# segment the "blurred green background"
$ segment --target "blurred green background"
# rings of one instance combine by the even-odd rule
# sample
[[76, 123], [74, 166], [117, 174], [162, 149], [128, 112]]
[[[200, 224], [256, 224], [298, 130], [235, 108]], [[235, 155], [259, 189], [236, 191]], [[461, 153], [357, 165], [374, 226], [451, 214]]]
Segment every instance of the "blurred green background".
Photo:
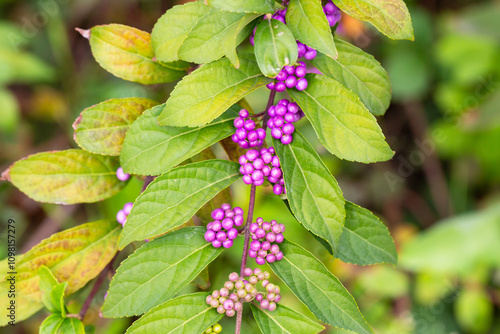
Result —
[[[341, 161], [327, 153], [317, 140], [311, 128], [304, 119], [298, 127], [316, 148], [339, 182], [346, 198], [373, 211], [385, 222], [396, 242], [400, 257], [399, 266], [380, 265], [368, 267], [355, 266], [332, 260], [323, 248], [289, 214], [280, 200], [268, 188], [258, 189], [256, 215], [287, 223], [287, 238], [310, 248], [344, 284], [355, 297], [363, 314], [377, 333], [405, 334], [500, 333], [500, 5], [500, 1], [428, 0], [424, 1], [407, 1], [413, 20], [416, 38], [414, 42], [388, 40], [368, 25], [344, 16], [338, 33], [341, 37], [373, 54], [387, 70], [392, 81], [393, 97], [391, 107], [379, 121], [390, 145], [396, 154], [392, 161], [369, 165]], [[141, 0], [38, 0], [0, 0], [0, 172], [13, 162], [32, 153], [75, 147], [71, 125], [84, 108], [111, 98], [139, 96], [164, 101], [174, 85], [144, 86], [115, 78], [99, 67], [92, 57], [88, 42], [75, 31], [74, 27], [89, 28], [97, 24], [122, 23], [150, 32], [156, 20], [176, 1]], [[5, 227], [9, 218], [16, 219], [18, 251], [23, 252], [53, 233], [85, 222], [113, 217], [125, 202], [132, 201], [139, 193], [143, 181], [134, 180], [123, 193], [101, 203], [89, 205], [60, 206], [36, 203], [5, 182], [0, 182], [0, 239], [5, 240]], [[99, 309], [107, 286], [103, 286], [84, 322], [96, 325], [96, 333], [123, 333], [134, 319], [101, 319]], [[241, 241], [210, 266], [212, 287], [221, 285], [228, 273], [239, 268]], [[1, 333], [35, 333], [47, 313], [43, 310], [14, 328], [0, 328]], [[239, 181], [231, 190], [236, 204], [246, 208], [248, 188]], [[247, 98], [257, 112], [263, 109], [267, 99], [266, 89], [260, 89]], [[69, 298], [71, 311], [77, 311], [93, 285], [91, 281], [87, 287]], [[291, 292], [285, 289], [283, 303], [294, 309], [310, 314]], [[243, 333], [258, 333], [251, 316], [246, 312]], [[233, 333], [234, 319], [222, 321], [223, 332]], [[344, 333], [328, 327], [324, 333]], [[221, 147], [214, 146], [216, 154], [223, 157]], [[0, 258], [5, 257], [6, 247], [0, 247]], [[193, 291], [198, 288], [193, 285], [184, 290]]]

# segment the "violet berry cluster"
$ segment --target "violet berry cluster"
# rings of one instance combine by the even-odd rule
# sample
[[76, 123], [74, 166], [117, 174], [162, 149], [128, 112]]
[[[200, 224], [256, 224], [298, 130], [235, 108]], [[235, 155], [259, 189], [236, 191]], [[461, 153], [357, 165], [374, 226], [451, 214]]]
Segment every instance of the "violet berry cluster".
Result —
[[234, 125], [237, 129], [235, 133], [231, 137], [233, 141], [243, 148], [246, 149], [253, 147], [262, 146], [264, 142], [266, 135], [266, 131], [261, 128], [256, 128], [256, 124], [253, 120], [249, 118], [249, 112], [245, 109], [241, 109], [239, 112], [239, 116], [234, 121]]
[[328, 1], [323, 8], [323, 10], [326, 16], [328, 22], [330, 26], [335, 26], [336, 23], [340, 21], [341, 17], [341, 12], [339, 8], [331, 1], [333, 0], [328, 0]]
[[306, 73], [306, 66], [304, 62], [299, 62], [293, 66], [284, 66], [283, 68], [276, 77], [276, 81], [269, 83], [266, 87], [271, 90], [276, 90], [277, 92], [281, 92], [288, 88], [294, 88], [300, 91], [304, 90], [308, 87], [308, 82], [305, 77]]
[[[263, 271], [259, 268], [252, 269], [246, 267], [243, 272], [243, 277], [239, 277], [238, 273], [234, 272], [229, 275], [229, 280], [225, 282], [224, 287], [219, 290], [215, 290], [211, 294], [207, 296], [206, 301], [212, 308], [216, 308], [219, 314], [225, 314], [230, 317], [234, 316], [237, 312], [243, 308], [243, 302], [249, 302], [256, 300], [259, 304], [261, 308], [271, 311], [275, 310], [279, 301], [281, 300], [280, 287], [269, 282], [270, 275], [268, 271]], [[259, 282], [266, 291], [260, 292], [256, 286]]]
[[116, 174], [117, 178], [121, 181], [126, 181], [130, 178], [130, 174], [124, 172], [122, 167], [119, 167], [116, 172]]
[[217, 323], [211, 326], [202, 333], [202, 334], [206, 334], [219, 333], [222, 331], [222, 326], [219, 324]]
[[252, 184], [256, 186], [259, 186], [263, 184], [266, 178], [273, 186], [273, 191], [276, 195], [280, 195], [285, 192], [283, 174], [280, 165], [279, 157], [275, 153], [274, 147], [262, 148], [260, 151], [252, 149], [247, 151], [246, 154], [239, 157], [240, 169], [240, 173], [243, 174], [243, 182], [248, 185]]
[[207, 230], [205, 233], [204, 237], [207, 242], [211, 242], [214, 247], [219, 248], [222, 246], [225, 248], [229, 248], [233, 245], [233, 241], [238, 235], [238, 230], [235, 228], [242, 225], [244, 221], [243, 214], [244, 213], [242, 208], [238, 207], [231, 208], [231, 204], [225, 203], [221, 205], [221, 207], [212, 211], [211, 217], [215, 220], [207, 224]]
[[295, 130], [293, 123], [301, 119], [304, 115], [304, 114], [297, 104], [286, 99], [281, 99], [278, 104], [270, 107], [268, 111], [269, 118], [267, 125], [271, 130], [271, 134], [273, 138], [281, 140], [282, 144], [287, 145], [291, 143], [293, 139], [293, 134]]
[[284, 241], [283, 233], [285, 230], [284, 224], [278, 224], [276, 220], [272, 220], [271, 222], [266, 222], [260, 217], [255, 221], [257, 222], [251, 224], [250, 227], [251, 236], [253, 241], [250, 243], [249, 256], [256, 259], [255, 260], [258, 265], [263, 265], [267, 262], [272, 263], [276, 261], [280, 261], [283, 257], [283, 253], [281, 252], [278, 244]]
[[129, 202], [124, 205], [123, 209], [118, 211], [116, 217], [117, 221], [123, 226], [125, 225], [126, 221], [127, 218], [130, 213], [133, 206], [133, 203]]

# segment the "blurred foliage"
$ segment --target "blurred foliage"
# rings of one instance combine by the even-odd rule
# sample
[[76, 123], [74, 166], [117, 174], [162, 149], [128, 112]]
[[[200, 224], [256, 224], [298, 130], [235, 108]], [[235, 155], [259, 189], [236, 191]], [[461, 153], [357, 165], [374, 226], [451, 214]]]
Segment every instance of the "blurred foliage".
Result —
[[[373, 54], [389, 72], [393, 90], [392, 105], [381, 122], [391, 148], [397, 152], [392, 161], [373, 165], [364, 165], [341, 161], [328, 154], [315, 137], [312, 128], [304, 122], [299, 123], [300, 130], [322, 155], [323, 160], [338, 179], [346, 198], [375, 212], [388, 226], [398, 245], [401, 263], [397, 266], [359, 267], [332, 260], [325, 249], [295, 221], [280, 201], [265, 188], [258, 191], [256, 215], [287, 222], [287, 237], [313, 250], [352, 293], [375, 332], [389, 334], [500, 333], [500, 102], [500, 3], [496, 1], [450, 1], [414, 0], [408, 2], [415, 29], [415, 42], [390, 40], [377, 33], [370, 26], [344, 16], [341, 25], [341, 36]], [[165, 101], [173, 85], [144, 86], [116, 79], [99, 67], [91, 56], [88, 44], [74, 29], [112, 22], [127, 24], [150, 32], [154, 23], [175, 2], [150, 0], [112, 1], [2, 0], [0, 6], [0, 171], [5, 170], [11, 162], [35, 152], [75, 147], [71, 125], [82, 109], [111, 98], [136, 96]], [[61, 207], [33, 202], [5, 183], [0, 183], [0, 239], [5, 241], [7, 219], [15, 218], [17, 226], [18, 253], [23, 253], [52, 233], [87, 222], [114, 217], [116, 211], [139, 194], [143, 180], [135, 179], [119, 195], [97, 204]], [[107, 286], [106, 282], [97, 296], [84, 322], [95, 326], [95, 333], [123, 333], [133, 319], [102, 319], [98, 315]], [[240, 241], [209, 267], [211, 286], [218, 286], [225, 281], [227, 270], [221, 268], [238, 268]], [[43, 310], [8, 333], [36, 333], [47, 313]], [[69, 312], [77, 312], [92, 287], [92, 282], [67, 301]], [[238, 181], [232, 188], [234, 204], [245, 207], [248, 199], [247, 187]], [[266, 104], [265, 90], [257, 90], [246, 99], [258, 113]], [[285, 288], [283, 304], [307, 315], [309, 311]], [[258, 329], [246, 309], [243, 333], [257, 333]], [[221, 324], [226, 332], [234, 331], [234, 320], [222, 319]], [[215, 145], [214, 151], [218, 157], [224, 157], [223, 149]], [[189, 285], [182, 292], [196, 291], [196, 285]], [[324, 333], [345, 333], [329, 327]], [[0, 247], [0, 257], [5, 258], [5, 247]]]

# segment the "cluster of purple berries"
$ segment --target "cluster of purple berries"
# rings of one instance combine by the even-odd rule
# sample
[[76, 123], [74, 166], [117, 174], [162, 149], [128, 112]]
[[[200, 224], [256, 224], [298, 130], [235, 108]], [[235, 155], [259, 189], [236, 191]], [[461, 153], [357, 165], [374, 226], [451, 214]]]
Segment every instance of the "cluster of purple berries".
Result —
[[270, 117], [266, 125], [271, 129], [271, 134], [273, 138], [281, 140], [282, 144], [287, 145], [291, 143], [293, 139], [293, 135], [295, 128], [293, 123], [304, 117], [304, 113], [295, 102], [291, 102], [286, 99], [281, 99], [278, 104], [269, 108], [268, 113]]
[[271, 90], [276, 90], [277, 92], [281, 92], [288, 88], [295, 88], [300, 91], [304, 90], [308, 87], [308, 82], [305, 77], [306, 73], [306, 66], [304, 62], [299, 62], [293, 66], [284, 66], [283, 68], [276, 77], [276, 82], [269, 83], [266, 87]]
[[336, 23], [340, 21], [341, 17], [341, 12], [339, 8], [331, 1], [333, 0], [329, 0], [325, 5], [323, 8], [325, 14], [328, 22], [330, 26], [335, 26]]
[[312, 60], [313, 59], [317, 56], [317, 51], [314, 49], [298, 41], [297, 40], [298, 54], [298, 58], [304, 58], [308, 60]]
[[121, 167], [119, 167], [116, 172], [116, 174], [117, 178], [121, 181], [126, 181], [130, 178], [130, 174], [124, 173], [123, 168]]
[[255, 150], [248, 150], [245, 155], [240, 156], [239, 161], [240, 165], [240, 173], [243, 174], [243, 182], [248, 185], [253, 184], [258, 187], [263, 184], [266, 178], [269, 182], [273, 184], [273, 191], [276, 195], [280, 195], [284, 193], [284, 183], [283, 174], [280, 165], [279, 157], [275, 153], [274, 147], [263, 148], [259, 151]]
[[261, 128], [256, 129], [256, 125], [254, 120], [250, 119], [248, 110], [242, 108], [239, 112], [239, 116], [234, 121], [234, 125], [237, 129], [235, 133], [231, 137], [234, 142], [239, 144], [239, 146], [245, 149], [259, 146], [263, 145], [266, 135], [266, 131]]
[[219, 248], [222, 246], [225, 248], [229, 248], [233, 245], [233, 241], [238, 235], [238, 231], [234, 226], [238, 227], [242, 225], [244, 221], [243, 214], [243, 209], [239, 207], [235, 207], [232, 209], [230, 204], [224, 202], [221, 207], [212, 211], [211, 216], [214, 221], [207, 224], [207, 230], [205, 233], [204, 237], [207, 242], [211, 242], [214, 247]]
[[[211, 294], [207, 296], [206, 301], [211, 307], [216, 308], [219, 314], [225, 314], [230, 317], [234, 316], [237, 312], [243, 308], [243, 302], [250, 302], [255, 299], [260, 303], [260, 307], [273, 312], [277, 307], [276, 303], [280, 301], [281, 298], [279, 286], [269, 283], [270, 274], [266, 271], [263, 272], [260, 268], [253, 269], [245, 267], [242, 278], [235, 271], [229, 275], [229, 280], [225, 282], [224, 287], [219, 290], [215, 290]], [[266, 291], [262, 293], [256, 288], [259, 281]]]
[[272, 263], [276, 261], [280, 261], [283, 257], [283, 253], [281, 252], [278, 244], [284, 241], [283, 233], [285, 230], [284, 224], [278, 224], [275, 219], [270, 222], [266, 222], [260, 217], [255, 221], [257, 222], [250, 225], [250, 230], [253, 241], [250, 243], [249, 256], [255, 258], [257, 265], [263, 265], [267, 262]]
[[127, 218], [130, 213], [133, 206], [133, 203], [129, 202], [125, 204], [122, 210], [119, 210], [116, 216], [117, 221], [123, 226], [125, 225], [126, 221]]

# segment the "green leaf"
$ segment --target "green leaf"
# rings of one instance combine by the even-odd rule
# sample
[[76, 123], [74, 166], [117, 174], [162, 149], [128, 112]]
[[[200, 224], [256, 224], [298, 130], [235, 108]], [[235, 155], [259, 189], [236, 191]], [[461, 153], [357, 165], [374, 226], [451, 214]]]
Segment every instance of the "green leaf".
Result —
[[393, 39], [403, 39], [414, 40], [414, 34], [410, 14], [403, 0], [387, 0], [383, 1], [377, 0], [335, 0], [334, 3], [343, 11], [350, 16], [370, 23], [376, 27], [380, 32]]
[[190, 282], [210, 263], [222, 252], [223, 248], [215, 248], [203, 238], [206, 227], [186, 227], [162, 237], [156, 239], [146, 244], [140, 248], [120, 265], [112, 281], [102, 309], [104, 317], [120, 317], [138, 315], [148, 311], [152, 308], [172, 298], [186, 285]]
[[340, 40], [336, 40], [336, 45], [340, 56], [335, 60], [319, 53], [316, 58], [312, 60], [312, 64], [321, 72], [331, 78], [336, 80], [355, 93], [371, 113], [377, 116], [383, 115], [389, 106], [391, 98], [391, 86], [387, 72], [382, 67], [374, 57], [349, 43]]
[[[48, 267], [59, 282], [67, 282], [66, 294], [68, 295], [80, 289], [99, 274], [114, 256], [117, 250], [117, 242], [121, 227], [116, 221], [106, 221], [102, 220], [81, 225], [55, 234], [36, 245], [19, 260], [16, 265], [17, 272], [16, 283], [16, 321], [23, 320], [37, 311], [43, 306], [40, 288], [40, 277], [37, 270], [44, 265]], [[1, 276], [0, 293], [7, 294], [10, 284]], [[9, 306], [9, 298], [0, 298], [0, 306], [4, 309]], [[9, 320], [5, 317], [0, 317], [0, 326], [5, 325]]]
[[256, 19], [260, 15], [254, 14], [247, 14], [240, 19], [237, 24], [231, 26], [228, 30], [225, 36], [221, 41], [221, 47], [226, 57], [230, 60], [232, 64], [235, 68], [239, 68], [240, 62], [236, 50], [237, 46], [251, 33], [255, 25], [256, 24], [249, 24]]
[[292, 291], [320, 320], [333, 326], [353, 331], [359, 333], [373, 333], [360, 312], [354, 299], [336, 277], [316, 258], [309, 252], [296, 244], [286, 241], [279, 246], [285, 255], [282, 260], [270, 264], [273, 271]]
[[128, 328], [126, 334], [148, 334], [152, 333], [173, 334], [184, 334], [201, 333], [206, 329], [221, 319], [223, 315], [218, 314], [216, 310], [208, 305], [205, 301], [207, 294], [202, 292], [178, 297], [158, 306], [147, 313]]
[[153, 60], [155, 55], [151, 43], [151, 37], [149, 33], [127, 26], [116, 24], [94, 26], [90, 32], [90, 45], [93, 56], [102, 67], [114, 75], [125, 80], [146, 84], [157, 84], [176, 81], [184, 75], [189, 66], [183, 62], [163, 63]]
[[158, 104], [157, 102], [146, 98], [122, 98], [120, 99], [112, 99], [95, 105], [84, 110], [76, 120], [73, 125], [75, 131], [74, 138], [78, 145], [83, 149], [90, 152], [104, 155], [119, 156], [126, 133], [130, 126], [144, 111]]
[[114, 195], [124, 188], [126, 183], [117, 179], [116, 171], [119, 166], [118, 159], [94, 154], [78, 149], [69, 149], [71, 150], [45, 152], [32, 155], [18, 161], [11, 166], [2, 175], [2, 179], [8, 180], [21, 191], [36, 201], [61, 204], [90, 203], [99, 201]]
[[253, 315], [261, 331], [265, 334], [298, 334], [296, 333], [305, 334], [315, 334], [320, 332], [325, 329], [323, 326], [303, 315], [282, 305], [280, 305], [272, 312], [260, 308], [253, 304], [250, 304]]
[[344, 199], [337, 182], [314, 149], [299, 132], [295, 130], [292, 144], [284, 145], [277, 140], [273, 139], [275, 150], [279, 157], [284, 176], [287, 198], [292, 212], [299, 222], [308, 230], [314, 234], [328, 241], [335, 250], [343, 229], [345, 216]]
[[39, 333], [42, 334], [53, 334], [60, 333], [60, 328], [63, 322], [64, 322], [64, 318], [60, 316], [62, 315], [56, 314], [52, 314], [44, 320], [41, 325], [39, 329]]
[[365, 107], [354, 93], [338, 82], [324, 75], [308, 74], [306, 77], [309, 84], [306, 90], [300, 91], [293, 89], [288, 89], [288, 93], [299, 105], [307, 116], [320, 140], [327, 150], [341, 159], [366, 163], [389, 160], [394, 154], [386, 142], [383, 134], [375, 118]]
[[134, 122], [127, 134], [121, 155], [121, 165], [127, 173], [150, 175], [157, 175], [168, 171], [182, 162], [223, 139], [233, 134], [235, 130], [233, 122], [241, 108], [235, 105], [217, 119], [206, 125], [195, 128], [162, 126], [158, 124], [157, 119], [165, 105], [159, 105], [147, 111]]
[[368, 210], [354, 204], [350, 202], [346, 202], [346, 217], [344, 230], [335, 254], [338, 258], [345, 262], [361, 265], [368, 265], [380, 263], [386, 263], [397, 264], [397, 253], [395, 245], [386, 226], [374, 215]]
[[257, 27], [255, 38], [255, 54], [260, 69], [265, 76], [273, 78], [276, 77], [283, 67], [287, 65], [292, 65], [296, 62], [298, 54], [296, 39], [288, 27], [283, 23], [274, 19], [264, 19]]
[[59, 283], [52, 273], [47, 267], [43, 265], [38, 269], [38, 273], [40, 277], [40, 283], [39, 285], [42, 296], [41, 299], [45, 306], [50, 312], [55, 313], [60, 313], [64, 318], [66, 315], [66, 311], [64, 301], [64, 293], [67, 286], [67, 282]]
[[212, 9], [207, 15], [200, 19], [184, 41], [178, 52], [179, 58], [183, 60], [199, 64], [212, 62], [224, 56], [224, 51], [221, 45], [222, 41], [230, 30], [235, 33], [233, 26], [238, 26], [240, 20], [246, 15], [242, 13], [237, 13], [215, 9]]
[[179, 82], [171, 94], [158, 120], [161, 125], [178, 126], [199, 126], [209, 123], [242, 98], [259, 87], [269, 83], [270, 79], [265, 78], [261, 73], [255, 59], [252, 55], [240, 55], [240, 67], [236, 69], [226, 57], [215, 62], [203, 65]]
[[301, 42], [332, 58], [336, 59], [338, 55], [330, 28], [322, 7], [321, 0], [290, 0], [286, 14], [286, 20], [288, 28], [292, 31], [293, 35]]
[[254, 0], [250, 1], [246, 0], [208, 0], [208, 4], [214, 7], [229, 11], [251, 13], [256, 13], [260, 14], [273, 13], [275, 10], [275, 0]]
[[153, 237], [166, 232], [188, 221], [200, 208], [220, 191], [226, 188], [240, 177], [238, 163], [222, 160], [209, 160], [204, 162], [194, 163], [175, 168], [168, 172], [156, 178], [136, 200], [122, 232], [120, 237], [119, 244], [120, 250], [132, 241]]
[[151, 38], [154, 51], [157, 60], [164, 62], [171, 62], [179, 59], [178, 55], [178, 51], [191, 30], [193, 29], [197, 22], [209, 13], [210, 7], [205, 5], [203, 1], [187, 2], [181, 5], [177, 5], [168, 10], [164, 15], [162, 15], [155, 25], [152, 31]]
[[52, 314], [44, 320], [40, 327], [39, 333], [42, 334], [85, 334], [84, 324], [79, 320], [75, 318], [65, 318], [58, 314]]

